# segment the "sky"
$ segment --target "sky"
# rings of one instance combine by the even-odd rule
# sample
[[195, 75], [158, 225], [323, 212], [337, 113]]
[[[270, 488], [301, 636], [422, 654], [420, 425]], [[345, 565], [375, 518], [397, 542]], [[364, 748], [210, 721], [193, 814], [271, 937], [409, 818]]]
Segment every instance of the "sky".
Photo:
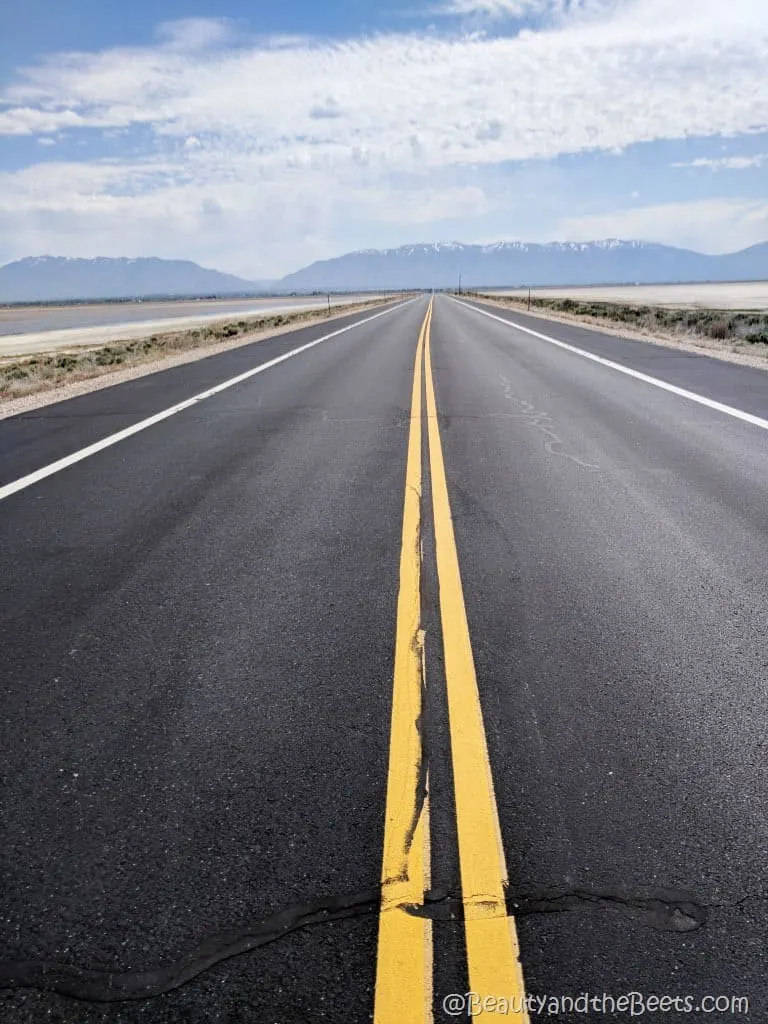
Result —
[[27, 256], [154, 256], [188, 259], [253, 280], [274, 279], [312, 262], [355, 250], [446, 239], [471, 243], [636, 238], [719, 254], [768, 240], [768, 5], [765, 0], [329, 0], [150, 0], [26, 0], [4, 10], [0, 46], [0, 264]]

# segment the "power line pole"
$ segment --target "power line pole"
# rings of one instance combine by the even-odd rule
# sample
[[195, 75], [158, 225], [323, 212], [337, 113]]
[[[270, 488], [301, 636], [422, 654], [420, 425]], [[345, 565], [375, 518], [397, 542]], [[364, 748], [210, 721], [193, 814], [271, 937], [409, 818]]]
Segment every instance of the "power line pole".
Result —
[[460, 272], [459, 276], [458, 289], [458, 293], [461, 294], [461, 288], [462, 276]]

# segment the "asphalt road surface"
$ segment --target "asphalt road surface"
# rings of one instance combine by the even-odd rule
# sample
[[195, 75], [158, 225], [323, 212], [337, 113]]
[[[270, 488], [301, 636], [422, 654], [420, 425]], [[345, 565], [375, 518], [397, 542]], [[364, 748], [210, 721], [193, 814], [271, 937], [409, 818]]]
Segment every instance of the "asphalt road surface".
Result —
[[405, 1024], [462, 1019], [592, 1021], [768, 1021], [768, 737], [768, 377], [765, 372], [438, 295], [405, 302], [320, 324], [0, 422], [3, 658], [0, 689], [0, 1018], [1, 1024], [368, 1021]]

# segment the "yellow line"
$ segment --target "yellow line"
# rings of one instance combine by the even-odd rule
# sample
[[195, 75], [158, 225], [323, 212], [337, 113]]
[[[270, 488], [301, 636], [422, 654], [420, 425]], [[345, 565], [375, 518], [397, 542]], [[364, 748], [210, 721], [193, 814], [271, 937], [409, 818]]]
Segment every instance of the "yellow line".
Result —
[[423, 776], [420, 722], [422, 711], [423, 661], [423, 633], [421, 629], [420, 584], [421, 560], [420, 539], [422, 435], [422, 360], [429, 310], [419, 336], [414, 372], [406, 474], [395, 648], [393, 698], [382, 873], [382, 898], [379, 925], [374, 1024], [426, 1024], [432, 1020], [432, 933], [430, 920], [408, 913], [407, 906], [423, 906], [425, 892], [429, 887], [429, 835], [427, 781]]
[[[440, 606], [448, 700], [462, 890], [470, 990], [486, 1002], [491, 1014], [495, 996], [499, 1010], [508, 1019], [523, 1022], [530, 1020], [523, 1007], [525, 992], [514, 918], [507, 916], [505, 901], [506, 867], [460, 574], [438, 422], [430, 350], [430, 314], [424, 336], [427, 416]], [[511, 1013], [503, 1001], [508, 999], [516, 1012]]]

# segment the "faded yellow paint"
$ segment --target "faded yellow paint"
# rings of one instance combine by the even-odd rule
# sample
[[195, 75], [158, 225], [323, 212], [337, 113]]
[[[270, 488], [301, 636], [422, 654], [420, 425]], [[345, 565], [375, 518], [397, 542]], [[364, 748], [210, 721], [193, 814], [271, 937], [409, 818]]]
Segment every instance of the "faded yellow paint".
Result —
[[420, 597], [421, 554], [420, 545], [422, 437], [422, 368], [424, 341], [431, 311], [431, 303], [419, 336], [414, 372], [406, 471], [399, 586], [397, 608], [390, 748], [386, 804], [374, 1017], [374, 1024], [426, 1024], [432, 1020], [432, 932], [430, 920], [408, 913], [407, 906], [423, 906], [425, 892], [429, 887], [429, 808], [422, 768], [422, 746], [419, 725], [422, 713], [423, 655]]

